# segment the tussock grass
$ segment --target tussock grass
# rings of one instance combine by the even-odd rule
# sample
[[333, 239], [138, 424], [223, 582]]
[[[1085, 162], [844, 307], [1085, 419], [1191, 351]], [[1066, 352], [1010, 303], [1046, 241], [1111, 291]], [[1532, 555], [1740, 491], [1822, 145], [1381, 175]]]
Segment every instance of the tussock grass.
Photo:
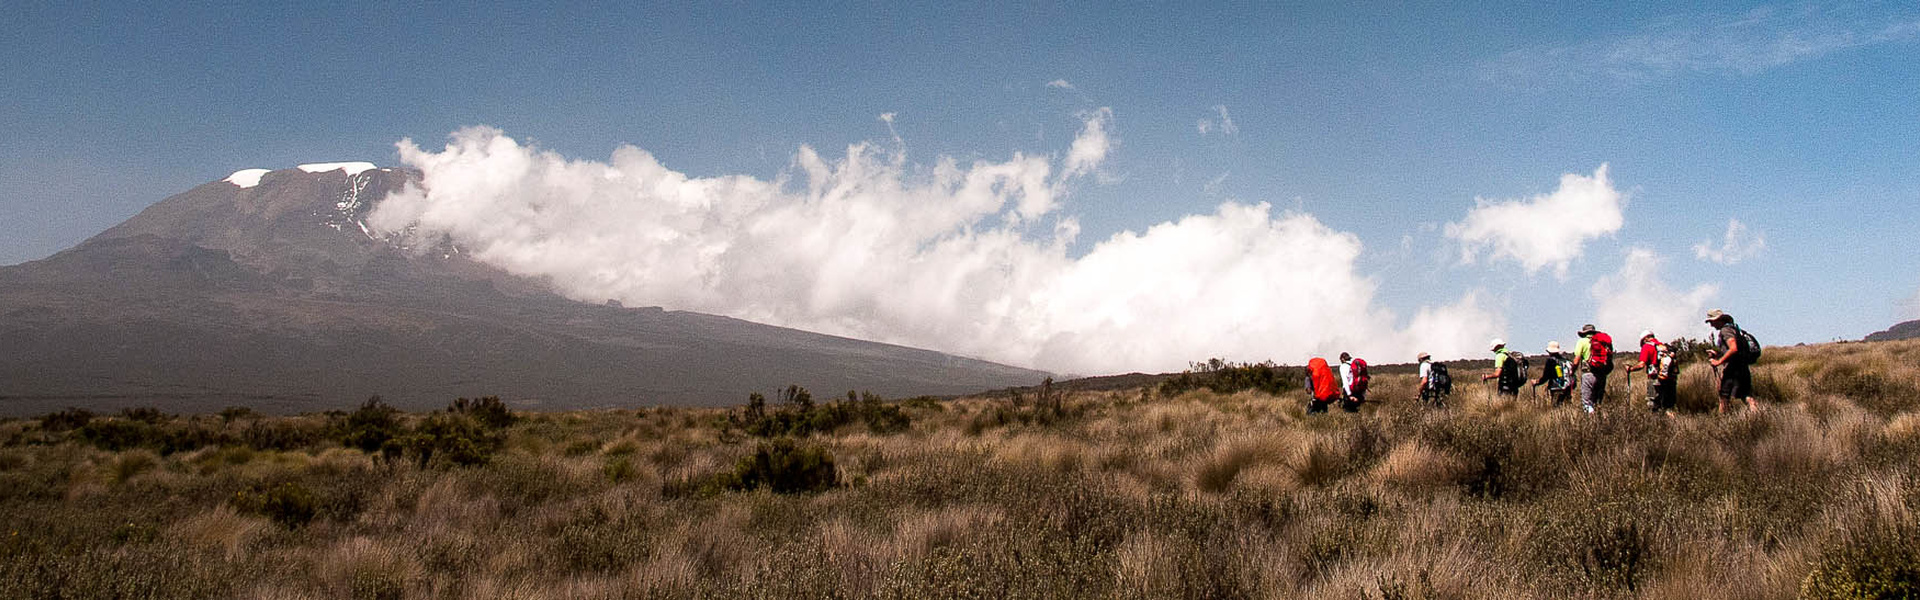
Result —
[[505, 415], [490, 400], [429, 415], [385, 411], [283, 417], [64, 412], [0, 426], [0, 597], [307, 598], [1535, 598], [1897, 597], [1914, 592], [1920, 532], [1920, 341], [1769, 349], [1757, 371], [1764, 411], [1716, 415], [1710, 370], [1694, 363], [1682, 373], [1679, 416], [1652, 415], [1642, 404], [1642, 379], [1618, 375], [1599, 415], [1461, 385], [1446, 410], [1418, 405], [1408, 376], [1380, 375], [1362, 413], [1306, 416], [1298, 389], [1201, 385], [1067, 393], [1045, 386], [1021, 395], [893, 403], [856, 395], [817, 416], [788, 401], [759, 411], [664, 408]]

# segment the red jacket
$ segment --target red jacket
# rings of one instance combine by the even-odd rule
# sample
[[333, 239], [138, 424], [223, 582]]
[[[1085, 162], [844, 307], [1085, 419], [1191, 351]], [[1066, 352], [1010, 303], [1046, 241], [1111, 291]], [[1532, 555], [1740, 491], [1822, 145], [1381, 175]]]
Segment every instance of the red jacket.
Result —
[[1638, 358], [1640, 364], [1646, 367], [1647, 375], [1650, 379], [1654, 377], [1654, 368], [1658, 359], [1657, 345], [1660, 343], [1656, 339], [1651, 341], [1643, 342], [1640, 351]]

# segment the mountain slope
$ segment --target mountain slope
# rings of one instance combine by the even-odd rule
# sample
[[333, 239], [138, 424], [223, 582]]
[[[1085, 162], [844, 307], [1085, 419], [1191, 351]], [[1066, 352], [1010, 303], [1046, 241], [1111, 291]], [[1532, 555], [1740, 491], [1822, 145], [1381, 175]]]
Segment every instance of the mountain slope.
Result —
[[955, 394], [1036, 382], [1043, 373], [927, 351], [792, 330], [704, 314], [579, 303], [547, 292], [543, 282], [517, 277], [465, 258], [458, 248], [407, 249], [367, 232], [359, 219], [390, 191], [418, 181], [413, 173], [362, 166], [313, 172], [290, 168], [247, 179], [208, 183], [156, 204], [126, 222], [45, 260], [0, 268], [0, 413], [31, 414], [68, 406], [162, 405], [177, 410], [208, 410], [235, 403], [283, 412], [343, 407], [375, 393], [404, 406], [435, 407], [456, 396], [500, 395], [522, 406], [569, 408], [613, 405], [738, 403], [750, 392], [797, 384], [825, 393], [867, 389], [884, 395]]
[[1884, 331], [1874, 333], [1865, 337], [1863, 341], [1890, 341], [1920, 338], [1920, 319], [1897, 324]]

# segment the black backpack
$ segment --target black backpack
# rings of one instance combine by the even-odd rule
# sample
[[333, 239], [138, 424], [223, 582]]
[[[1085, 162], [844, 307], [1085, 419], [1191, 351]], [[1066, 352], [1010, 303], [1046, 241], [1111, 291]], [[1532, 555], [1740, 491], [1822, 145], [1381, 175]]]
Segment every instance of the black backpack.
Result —
[[1430, 390], [1436, 392], [1443, 394], [1450, 394], [1451, 390], [1451, 379], [1446, 365], [1442, 363], [1434, 362], [1429, 365], [1428, 385]]
[[1739, 336], [1740, 351], [1737, 356], [1744, 364], [1753, 364], [1759, 361], [1762, 354], [1762, 347], [1753, 334], [1741, 327], [1735, 326]]

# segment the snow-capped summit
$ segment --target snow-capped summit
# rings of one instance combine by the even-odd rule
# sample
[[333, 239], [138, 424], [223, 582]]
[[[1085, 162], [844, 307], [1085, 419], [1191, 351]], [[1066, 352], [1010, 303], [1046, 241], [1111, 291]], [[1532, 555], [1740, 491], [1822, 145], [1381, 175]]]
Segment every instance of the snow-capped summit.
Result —
[[315, 163], [298, 165], [299, 170], [309, 173], [318, 173], [339, 170], [343, 170], [349, 176], [353, 176], [365, 171], [378, 168], [371, 162], [335, 162], [333, 163]]
[[268, 169], [252, 168], [250, 169], [243, 169], [233, 173], [223, 181], [230, 183], [241, 188], [250, 188], [258, 185], [262, 177], [271, 171]]

